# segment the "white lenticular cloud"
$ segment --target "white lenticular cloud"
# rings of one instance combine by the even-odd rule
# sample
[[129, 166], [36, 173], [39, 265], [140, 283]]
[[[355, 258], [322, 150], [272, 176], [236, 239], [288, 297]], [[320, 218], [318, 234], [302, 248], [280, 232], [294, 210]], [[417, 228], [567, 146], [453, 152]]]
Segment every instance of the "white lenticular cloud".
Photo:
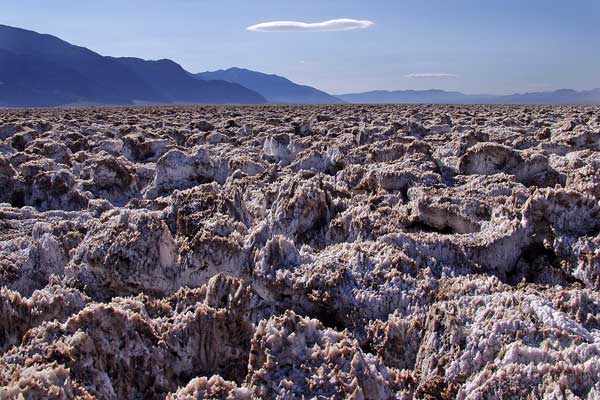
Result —
[[455, 74], [447, 73], [412, 73], [410, 74], [404, 75], [405, 78], [413, 79], [424, 78], [458, 78], [459, 76]]
[[249, 26], [246, 30], [262, 32], [319, 32], [342, 31], [347, 31], [357, 29], [367, 29], [375, 24], [371, 21], [366, 20], [344, 19], [336, 19], [320, 22], [310, 23], [295, 21], [276, 21], [260, 23], [255, 25]]

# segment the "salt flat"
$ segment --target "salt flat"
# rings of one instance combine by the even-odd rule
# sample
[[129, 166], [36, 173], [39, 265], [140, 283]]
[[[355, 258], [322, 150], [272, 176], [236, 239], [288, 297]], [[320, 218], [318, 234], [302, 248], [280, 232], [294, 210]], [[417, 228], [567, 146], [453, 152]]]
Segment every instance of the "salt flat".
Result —
[[0, 398], [99, 398], [103, 399], [326, 398], [598, 398], [600, 394], [600, 110], [599, 106], [222, 106], [0, 110]]

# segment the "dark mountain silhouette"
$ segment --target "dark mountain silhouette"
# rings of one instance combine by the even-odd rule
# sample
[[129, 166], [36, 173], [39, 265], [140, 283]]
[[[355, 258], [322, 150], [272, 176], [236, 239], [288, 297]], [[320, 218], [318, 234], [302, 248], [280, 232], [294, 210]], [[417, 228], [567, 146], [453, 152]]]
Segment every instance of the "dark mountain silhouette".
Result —
[[0, 25], [0, 48], [17, 54], [31, 56], [43, 59], [50, 63], [75, 71], [88, 80], [88, 84], [90, 88], [89, 99], [101, 103], [128, 103], [132, 100], [153, 101], [165, 101], [164, 97], [146, 84], [130, 69], [115, 61], [100, 55], [86, 48], [72, 45], [51, 35], [39, 34], [32, 31]]
[[199, 80], [193, 77], [178, 64], [170, 60], [166, 59], [155, 61], [149, 61], [137, 58], [111, 58], [128, 67], [133, 71], [155, 90], [165, 96], [169, 102], [184, 103], [265, 103], [266, 99], [259, 94], [241, 85], [222, 80], [206, 81]]
[[20, 55], [4, 50], [0, 50], [0, 106], [9, 107], [32, 106], [30, 107], [49, 106], [80, 102], [92, 97], [95, 88], [88, 80], [76, 71], [49, 62], [44, 59], [28, 55]]
[[[142, 61], [136, 62], [102, 56], [86, 48], [72, 45], [56, 37], [22, 29], [0, 25], [0, 48], [3, 52], [0, 73], [0, 106], [54, 106], [72, 103], [113, 104], [193, 102], [212, 103], [264, 103], [265, 99], [256, 93], [243, 87], [226, 82], [208, 83], [203, 84], [191, 79], [181, 67], [173, 62], [162, 60], [155, 63]], [[173, 83], [173, 87], [166, 88], [169, 82]]]
[[383, 90], [336, 95], [341, 99], [350, 103], [383, 104], [405, 103], [410, 104], [596, 104], [600, 103], [600, 89], [585, 91], [578, 91], [565, 89], [547, 92], [540, 92], [505, 95], [470, 95], [457, 92], [432, 89], [433, 90], [410, 90], [388, 91]]
[[209, 72], [195, 73], [195, 77], [205, 81], [212, 80], [223, 80], [240, 84], [263, 95], [269, 102], [274, 103], [322, 104], [337, 104], [345, 102], [322, 91], [309, 86], [301, 85], [295, 83], [286, 78], [276, 75], [272, 75], [240, 68], [231, 68], [226, 70], [220, 70]]

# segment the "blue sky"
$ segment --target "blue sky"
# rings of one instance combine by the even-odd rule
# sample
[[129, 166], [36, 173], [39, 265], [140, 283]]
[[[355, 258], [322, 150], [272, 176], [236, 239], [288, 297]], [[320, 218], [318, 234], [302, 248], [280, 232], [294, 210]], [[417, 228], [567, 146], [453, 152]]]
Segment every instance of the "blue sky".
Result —
[[[383, 89], [420, 89], [437, 88], [475, 93], [503, 93], [546, 90], [562, 88], [587, 89], [600, 87], [600, 1], [596, 0], [413, 0], [305, 0], [301, 1], [273, 0], [103, 0], [98, 2], [69, 0], [2, 0], [0, 23], [52, 34], [105, 55], [118, 56], [134, 56], [148, 59], [171, 58], [193, 72], [238, 66], [283, 75], [299, 83], [312, 85], [332, 93], [339, 93]], [[327, 32], [261, 32], [246, 30], [249, 26], [265, 22], [287, 20], [311, 23], [339, 18], [348, 18], [374, 22], [372, 26], [363, 29]], [[432, 77], [421, 77], [431, 73], [443, 75]]]

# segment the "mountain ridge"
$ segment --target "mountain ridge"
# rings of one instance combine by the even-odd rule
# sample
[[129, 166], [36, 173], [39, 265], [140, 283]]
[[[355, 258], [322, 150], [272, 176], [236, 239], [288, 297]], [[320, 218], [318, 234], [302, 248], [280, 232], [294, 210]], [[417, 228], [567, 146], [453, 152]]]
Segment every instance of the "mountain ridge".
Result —
[[[161, 67], [168, 64], [171, 68], [155, 71], [154, 79], [159, 78], [156, 82], [149, 82], [140, 76], [144, 71], [149, 74], [154, 62], [134, 58], [125, 59], [103, 56], [85, 47], [73, 45], [57, 37], [7, 25], [0, 25], [0, 48], [4, 61], [0, 69], [0, 107], [37, 107], [66, 105], [76, 103], [107, 105], [194, 103], [265, 103], [266, 99], [250, 89], [223, 81], [219, 83], [207, 83], [189, 77], [187, 72], [178, 64], [173, 61], [160, 60], [157, 65]], [[178, 84], [168, 88], [158, 82], [172, 82]], [[52, 72], [48, 74], [38, 68], [40, 64], [45, 66]], [[11, 68], [10, 64], [20, 64], [20, 69]], [[131, 62], [138, 59], [139, 63]]]
[[148, 60], [131, 57], [121, 57], [111, 58], [127, 66], [142, 78], [146, 83], [165, 96], [170, 103], [206, 103], [208, 99], [205, 92], [212, 93], [211, 101], [219, 103], [265, 103], [266, 99], [259, 94], [241, 85], [222, 80], [204, 81], [196, 79], [189, 74], [182, 66], [170, 59]]
[[216, 79], [237, 83], [259, 93], [263, 96], [271, 103], [321, 104], [341, 104], [345, 102], [323, 91], [307, 85], [300, 85], [282, 76], [274, 74], [268, 74], [243, 68], [235, 67], [227, 69], [222, 69], [214, 71], [209, 71], [192, 74], [197, 78], [206, 81]]
[[346, 103], [387, 104], [600, 104], [600, 88], [585, 90], [561, 89], [544, 92], [525, 92], [506, 95], [472, 94], [437, 89], [421, 90], [376, 90], [365, 92], [332, 95], [311, 86], [298, 84], [280, 75], [269, 74], [238, 67], [192, 74], [170, 59], [148, 60], [132, 57], [111, 57], [101, 55], [85, 47], [74, 45], [55, 36], [0, 24], [0, 107], [28, 107], [61, 106], [75, 104], [104, 105], [157, 104], [229, 104], [233, 103], [246, 104], [282, 103], [289, 104], [342, 104]]
[[108, 59], [84, 47], [74, 45], [54, 36], [23, 29], [0, 25], [0, 48], [17, 54], [33, 56], [78, 72], [82, 76], [87, 79], [91, 90], [91, 98], [101, 103], [126, 103], [129, 99], [152, 100], [162, 101], [160, 94], [153, 91], [142, 82], [134, 73], [124, 66]]

